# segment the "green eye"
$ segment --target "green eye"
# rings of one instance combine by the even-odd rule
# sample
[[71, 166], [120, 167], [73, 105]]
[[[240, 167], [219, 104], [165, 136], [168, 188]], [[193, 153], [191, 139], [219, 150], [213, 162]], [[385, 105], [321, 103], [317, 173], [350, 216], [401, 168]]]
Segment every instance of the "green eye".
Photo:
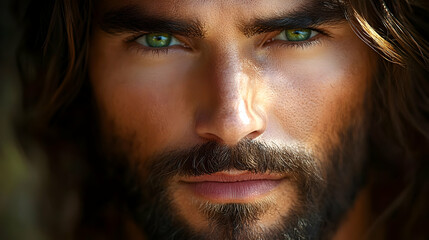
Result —
[[146, 35], [146, 41], [149, 47], [153, 47], [157, 48], [162, 47], [168, 47], [172, 39], [172, 36], [168, 34], [164, 33], [157, 34], [153, 33]]
[[317, 35], [319, 33], [315, 31], [307, 28], [302, 28], [300, 29], [287, 29], [283, 31], [278, 35], [273, 39], [275, 39], [287, 41], [293, 41], [297, 42], [301, 41], [305, 41]]
[[304, 41], [309, 39], [311, 35], [311, 30], [309, 29], [289, 29], [284, 31], [287, 39], [290, 41]]
[[152, 48], [163, 48], [171, 46], [180, 44], [180, 42], [170, 34], [166, 33], [150, 33], [144, 35], [136, 40], [136, 42], [141, 44], [144, 46]]

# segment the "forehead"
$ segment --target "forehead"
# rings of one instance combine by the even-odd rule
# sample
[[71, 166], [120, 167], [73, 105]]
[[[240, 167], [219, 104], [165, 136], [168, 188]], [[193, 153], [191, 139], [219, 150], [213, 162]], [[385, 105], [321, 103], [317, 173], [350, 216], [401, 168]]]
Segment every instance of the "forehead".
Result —
[[303, 4], [307, 4], [311, 2], [315, 2], [315, 0], [267, 0], [263, 1], [259, 0], [218, 0], [214, 1], [210, 0], [159, 0], [155, 1], [141, 0], [108, 0], [106, 1], [98, 1], [96, 5], [97, 9], [104, 11], [114, 8], [119, 8], [126, 6], [133, 5], [143, 7], [147, 10], [155, 13], [168, 12], [172, 14], [182, 15], [188, 15], [192, 12], [202, 11], [206, 10], [209, 11], [214, 9], [227, 11], [230, 10], [245, 9], [249, 12], [256, 11], [254, 10], [272, 12], [273, 9], [286, 8], [291, 8]]
[[322, 6], [327, 6], [336, 0], [325, 1], [313, 0], [267, 0], [263, 1], [259, 0], [218, 0], [214, 1], [210, 0], [159, 0], [155, 1], [141, 0], [109, 0], [96, 3], [97, 12], [101, 14], [126, 7], [135, 7], [146, 13], [154, 15], [176, 18], [174, 17], [198, 20], [203, 23], [207, 23], [212, 20], [221, 18], [222, 21], [231, 20], [245, 21], [256, 17], [273, 16], [280, 15], [291, 12], [303, 7], [316, 9]]

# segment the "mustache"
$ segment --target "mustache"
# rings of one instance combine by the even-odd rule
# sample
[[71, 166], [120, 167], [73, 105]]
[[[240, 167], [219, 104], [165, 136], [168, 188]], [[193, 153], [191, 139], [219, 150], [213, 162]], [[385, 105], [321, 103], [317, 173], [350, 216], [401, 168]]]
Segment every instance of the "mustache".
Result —
[[244, 140], [233, 146], [222, 145], [216, 142], [209, 142], [184, 150], [178, 150], [166, 152], [156, 156], [147, 161], [150, 163], [149, 170], [152, 179], [165, 179], [176, 175], [187, 176], [197, 176], [235, 169], [247, 171], [255, 173], [265, 173], [269, 172], [276, 173], [289, 173], [291, 176], [298, 175], [305, 178], [311, 177], [321, 179], [320, 168], [316, 158], [303, 150], [288, 148], [256, 141], [252, 140]]
[[[319, 160], [306, 151], [290, 147], [280, 147], [273, 144], [251, 140], [244, 140], [233, 146], [225, 146], [213, 141], [182, 150], [167, 151], [150, 158], [133, 161], [134, 167], [125, 168], [126, 173], [122, 182], [124, 186], [119, 196], [123, 200], [128, 211], [132, 214], [136, 221], [151, 230], [159, 226], [165, 226], [165, 229], [174, 229], [176, 224], [181, 226], [181, 221], [171, 222], [175, 215], [177, 210], [172, 202], [172, 191], [174, 191], [173, 176], [197, 176], [235, 169], [259, 173], [286, 173], [288, 180], [294, 183], [290, 186], [296, 190], [297, 198], [296, 203], [297, 209], [291, 211], [292, 219], [284, 218], [292, 224], [296, 221], [300, 227], [313, 231], [313, 224], [304, 222], [300, 217], [308, 212], [317, 216], [318, 208], [325, 193], [326, 182], [321, 173], [323, 169]], [[233, 239], [238, 238], [234, 234], [244, 234], [242, 239], [257, 239], [251, 231], [247, 232], [245, 226], [255, 223], [261, 215], [269, 206], [270, 202], [263, 202], [255, 204], [232, 203], [226, 204], [215, 204], [208, 202], [201, 204], [198, 210], [209, 219], [214, 230], [223, 234], [225, 239]], [[275, 236], [271, 239], [279, 239], [285, 237], [283, 233], [280, 237]], [[120, 161], [122, 165], [130, 161]], [[290, 234], [294, 236], [295, 228]], [[285, 226], [290, 226], [289, 222]], [[190, 239], [187, 235], [185, 239]]]

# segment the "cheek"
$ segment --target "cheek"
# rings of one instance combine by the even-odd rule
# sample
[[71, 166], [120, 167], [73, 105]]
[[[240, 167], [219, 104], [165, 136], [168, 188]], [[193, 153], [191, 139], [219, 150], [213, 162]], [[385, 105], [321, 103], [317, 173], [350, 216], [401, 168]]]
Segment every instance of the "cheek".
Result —
[[[363, 106], [371, 75], [371, 55], [369, 49], [357, 39], [351, 38], [332, 46], [328, 44], [315, 50], [309, 50], [304, 53], [296, 54], [291, 54], [287, 57], [276, 56], [272, 59], [283, 59], [276, 63], [269, 73], [270, 85], [274, 90], [271, 96], [273, 105], [271, 107], [277, 120], [285, 132], [283, 134], [296, 141], [303, 142], [309, 147], [322, 146], [328, 143], [327, 138], [335, 141], [335, 137], [350, 124], [354, 117], [364, 114]], [[345, 47], [346, 44], [353, 44], [355, 48]]]
[[187, 119], [192, 112], [187, 103], [187, 82], [184, 78], [186, 69], [182, 63], [180, 67], [172, 65], [174, 63], [160, 64], [151, 64], [147, 62], [142, 62], [141, 58], [135, 53], [131, 54], [123, 51], [104, 51], [110, 47], [99, 43], [92, 51], [89, 72], [92, 86], [98, 106], [102, 114], [101, 121], [102, 127], [107, 136], [115, 135], [121, 139], [133, 140], [132, 146], [145, 146], [139, 148], [139, 156], [145, 157], [159, 150], [160, 146], [179, 145], [171, 142], [180, 138], [192, 125]]

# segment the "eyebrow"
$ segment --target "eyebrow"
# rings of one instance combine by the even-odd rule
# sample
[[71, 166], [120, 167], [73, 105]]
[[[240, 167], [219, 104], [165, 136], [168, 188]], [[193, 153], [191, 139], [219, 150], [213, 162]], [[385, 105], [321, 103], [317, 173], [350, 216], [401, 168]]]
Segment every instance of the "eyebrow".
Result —
[[251, 24], [243, 25], [241, 27], [242, 32], [249, 37], [258, 34], [270, 32], [287, 29], [306, 28], [316, 27], [325, 24], [338, 24], [346, 21], [344, 6], [339, 0], [321, 1], [312, 1], [300, 7], [296, 10], [277, 16], [266, 19], [262, 18], [255, 18]]
[[[137, 5], [129, 5], [108, 12], [104, 14], [99, 23], [101, 29], [110, 34], [135, 33], [141, 32], [156, 33], [163, 32], [175, 35], [198, 38], [204, 38], [205, 34], [204, 26], [200, 21], [196, 20], [179, 19], [172, 17], [164, 17], [151, 14], [144, 11]], [[346, 20], [343, 7], [339, 0], [333, 0], [325, 1], [313, 0], [308, 3], [291, 12], [268, 18], [255, 18], [247, 23], [239, 24], [240, 30], [248, 37], [259, 34], [287, 29], [316, 27], [322, 24], [331, 23], [338, 23]]]
[[163, 32], [176, 35], [188, 36], [198, 38], [203, 38], [204, 36], [203, 25], [199, 22], [195, 20], [186, 20], [170, 18], [166, 18], [149, 14], [143, 11], [137, 5], [129, 5], [109, 12], [104, 15], [99, 23], [102, 30], [110, 34], [132, 33], [137, 32]]

